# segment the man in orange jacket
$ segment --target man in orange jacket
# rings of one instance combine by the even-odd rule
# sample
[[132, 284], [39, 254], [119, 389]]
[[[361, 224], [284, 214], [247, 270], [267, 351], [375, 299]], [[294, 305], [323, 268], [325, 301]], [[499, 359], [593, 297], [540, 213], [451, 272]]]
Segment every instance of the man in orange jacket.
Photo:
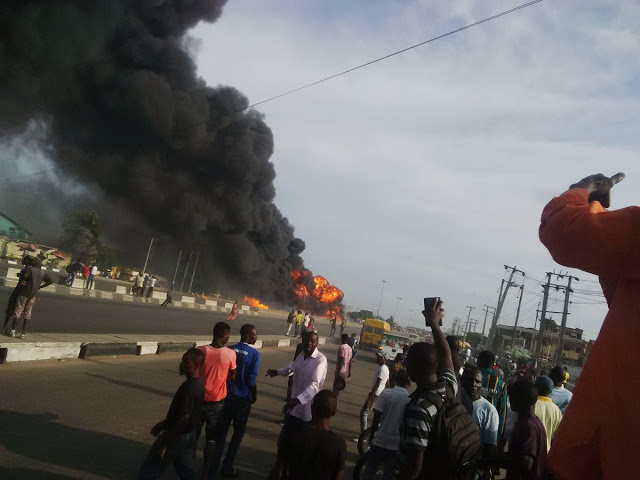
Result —
[[571, 186], [569, 190], [551, 201], [543, 211], [539, 233], [541, 241], [549, 250], [555, 261], [564, 266], [577, 268], [599, 276], [601, 285], [609, 306], [609, 311], [575, 389], [573, 398], [556, 433], [546, 464], [563, 480], [620, 479], [640, 478], [640, 465], [635, 457], [640, 448], [640, 437], [633, 429], [640, 425], [640, 410], [637, 404], [640, 393], [640, 376], [629, 369], [629, 358], [636, 351], [640, 338], [640, 207], [629, 207], [614, 211], [605, 210], [609, 205], [609, 190], [624, 177], [622, 173], [610, 178], [599, 174], [590, 176]]

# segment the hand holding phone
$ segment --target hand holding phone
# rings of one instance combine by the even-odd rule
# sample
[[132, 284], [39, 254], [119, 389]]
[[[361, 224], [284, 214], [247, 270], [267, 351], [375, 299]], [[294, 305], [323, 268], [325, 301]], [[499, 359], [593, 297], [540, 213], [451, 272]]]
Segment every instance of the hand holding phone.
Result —
[[442, 326], [442, 320], [444, 313], [444, 309], [442, 309], [443, 302], [440, 297], [428, 297], [424, 299], [424, 309], [423, 314], [425, 318], [426, 326], [431, 327], [437, 323], [440, 326]]

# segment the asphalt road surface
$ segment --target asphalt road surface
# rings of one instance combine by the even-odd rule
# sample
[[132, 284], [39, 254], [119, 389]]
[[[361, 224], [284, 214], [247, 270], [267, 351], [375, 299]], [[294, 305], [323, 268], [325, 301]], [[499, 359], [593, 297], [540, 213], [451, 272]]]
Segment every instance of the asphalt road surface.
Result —
[[[153, 425], [164, 418], [174, 393], [184, 379], [177, 374], [180, 354], [164, 354], [147, 356], [97, 357], [86, 360], [19, 362], [1, 365], [0, 426], [0, 479], [67, 479], [133, 479], [153, 440], [150, 430]], [[241, 473], [240, 480], [266, 479], [275, 459], [277, 437], [279, 433], [287, 382], [284, 377], [265, 377], [267, 368], [279, 368], [291, 361], [294, 349], [290, 347], [285, 349], [263, 349], [257, 388], [258, 400], [253, 407], [235, 466]], [[344, 479], [351, 478], [351, 469], [358, 458], [356, 443], [352, 441], [359, 433], [359, 411], [366, 398], [376, 367], [372, 353], [359, 353], [346, 388], [341, 395], [338, 414], [332, 419], [332, 430], [347, 442], [347, 468]], [[331, 387], [338, 345], [327, 345], [320, 348], [330, 361], [325, 387]], [[162, 479], [176, 478], [174, 469], [169, 467]], [[200, 469], [202, 453], [202, 439], [196, 459]]]
[[[149, 304], [49, 293], [44, 290], [38, 293], [29, 328], [30, 331], [42, 333], [145, 334], [211, 335], [213, 324], [219, 321], [224, 321], [229, 313], [173, 307], [161, 307], [156, 304]], [[286, 317], [280, 318], [259, 315], [255, 316], [238, 315], [232, 323], [232, 334], [238, 333], [242, 323], [253, 323], [261, 335], [284, 335], [286, 331]], [[329, 320], [317, 317], [315, 325], [321, 336], [328, 336], [330, 329]], [[3, 313], [12, 289], [0, 286], [0, 303]], [[360, 328], [347, 328], [348, 333], [360, 333]]]

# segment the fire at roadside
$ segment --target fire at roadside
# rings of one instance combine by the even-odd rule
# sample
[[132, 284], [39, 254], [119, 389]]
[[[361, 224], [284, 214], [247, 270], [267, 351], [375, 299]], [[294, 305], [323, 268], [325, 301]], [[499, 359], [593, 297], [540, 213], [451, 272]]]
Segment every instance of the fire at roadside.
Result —
[[315, 276], [307, 269], [298, 271], [292, 271], [291, 275], [293, 283], [293, 291], [291, 301], [293, 305], [300, 309], [310, 313], [322, 316], [343, 318], [343, 307], [342, 302], [344, 295], [342, 291], [337, 287], [333, 285], [325, 278], [319, 275]]

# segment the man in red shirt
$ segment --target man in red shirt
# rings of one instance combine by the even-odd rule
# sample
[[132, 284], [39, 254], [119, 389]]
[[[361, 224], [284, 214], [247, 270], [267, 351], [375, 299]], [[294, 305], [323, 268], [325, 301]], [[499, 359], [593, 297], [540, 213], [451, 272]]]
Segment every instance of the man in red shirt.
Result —
[[217, 322], [213, 329], [213, 339], [210, 345], [198, 347], [205, 355], [204, 362], [200, 370], [200, 375], [204, 383], [205, 388], [204, 403], [202, 407], [198, 431], [200, 435], [202, 426], [206, 424], [205, 431], [207, 440], [203, 455], [203, 472], [205, 477], [214, 472], [210, 472], [215, 449], [216, 425], [222, 413], [223, 407], [223, 402], [227, 395], [227, 381], [231, 381], [235, 378], [236, 366], [236, 354], [234, 350], [225, 347], [229, 339], [230, 333], [230, 326], [224, 322]]

